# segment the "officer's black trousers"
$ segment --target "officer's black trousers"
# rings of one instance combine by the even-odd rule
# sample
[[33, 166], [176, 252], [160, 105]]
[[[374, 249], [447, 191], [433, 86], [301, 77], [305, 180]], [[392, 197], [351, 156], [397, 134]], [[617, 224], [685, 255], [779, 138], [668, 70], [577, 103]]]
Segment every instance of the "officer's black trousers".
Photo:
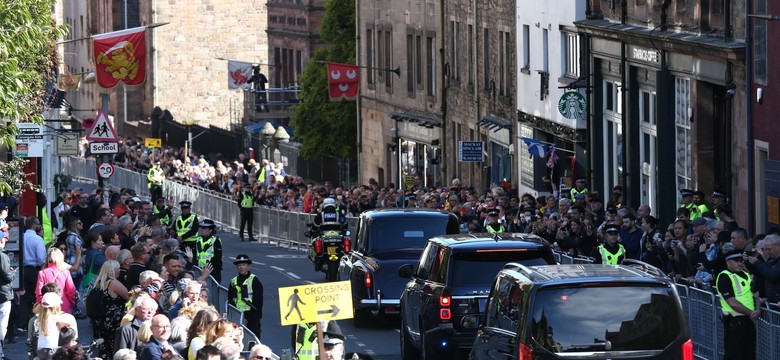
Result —
[[756, 330], [754, 322], [747, 316], [724, 316], [723, 320], [724, 324], [724, 360], [755, 360], [756, 336]]
[[253, 208], [240, 208], [240, 223], [239, 236], [242, 241], [244, 240], [244, 235], [245, 225], [249, 236], [249, 241], [255, 241], [252, 233], [253, 225]]

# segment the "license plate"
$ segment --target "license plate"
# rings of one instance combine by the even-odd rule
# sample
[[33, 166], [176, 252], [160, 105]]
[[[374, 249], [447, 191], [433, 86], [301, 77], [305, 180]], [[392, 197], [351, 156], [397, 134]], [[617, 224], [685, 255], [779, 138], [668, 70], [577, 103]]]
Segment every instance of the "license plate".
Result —
[[336, 255], [338, 251], [338, 247], [327, 247], [327, 254], [330, 255]]

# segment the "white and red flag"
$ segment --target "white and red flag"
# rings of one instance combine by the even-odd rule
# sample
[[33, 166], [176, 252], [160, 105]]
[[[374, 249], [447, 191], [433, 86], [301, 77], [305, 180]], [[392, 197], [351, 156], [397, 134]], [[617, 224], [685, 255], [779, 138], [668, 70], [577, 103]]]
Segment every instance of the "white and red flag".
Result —
[[357, 98], [359, 90], [359, 68], [355, 65], [336, 63], [327, 63], [329, 91], [330, 101], [350, 100], [354, 100]]
[[101, 88], [113, 88], [121, 81], [128, 85], [141, 85], [145, 80], [146, 55], [147, 51], [145, 35], [147, 26], [142, 26], [93, 36], [93, 52], [95, 61], [97, 82]]
[[228, 88], [231, 89], [245, 88], [247, 81], [251, 78], [252, 74], [252, 63], [230, 60], [228, 60]]

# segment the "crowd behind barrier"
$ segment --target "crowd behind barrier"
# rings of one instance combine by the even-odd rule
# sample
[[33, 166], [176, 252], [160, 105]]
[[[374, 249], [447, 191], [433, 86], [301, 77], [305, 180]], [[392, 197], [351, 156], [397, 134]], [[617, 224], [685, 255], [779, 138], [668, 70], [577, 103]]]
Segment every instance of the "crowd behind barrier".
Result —
[[[677, 289], [687, 316], [693, 339], [695, 356], [700, 359], [719, 360], [723, 358], [723, 330], [719, 297], [712, 290], [704, 290], [682, 284], [676, 284]], [[220, 224], [223, 230], [237, 232], [239, 222], [236, 201], [228, 196], [199, 187], [170, 180], [164, 182], [164, 196], [172, 196], [176, 199], [186, 199], [193, 202], [193, 212], [204, 218], [209, 218]], [[255, 206], [254, 232], [267, 242], [275, 242], [280, 246], [299, 248], [306, 248], [309, 240], [303, 235], [307, 229], [306, 224], [312, 222], [314, 215]], [[760, 318], [756, 321], [757, 333], [756, 359], [780, 360], [780, 312], [762, 307]], [[63, 172], [69, 174], [79, 181], [95, 181], [95, 159], [69, 157], [62, 160]], [[138, 189], [147, 190], [145, 174], [117, 167], [109, 185], [111, 189], [127, 188]], [[227, 303], [227, 290], [209, 276], [209, 302], [228, 315], [235, 317], [237, 309], [229, 309]], [[573, 257], [567, 254], [556, 252], [557, 261], [562, 264], [583, 264], [592, 262], [592, 259], [584, 257]], [[353, 238], [357, 223], [355, 218], [349, 218], [349, 227]], [[245, 333], [252, 335], [244, 337], [250, 339], [254, 336], [246, 328]]]

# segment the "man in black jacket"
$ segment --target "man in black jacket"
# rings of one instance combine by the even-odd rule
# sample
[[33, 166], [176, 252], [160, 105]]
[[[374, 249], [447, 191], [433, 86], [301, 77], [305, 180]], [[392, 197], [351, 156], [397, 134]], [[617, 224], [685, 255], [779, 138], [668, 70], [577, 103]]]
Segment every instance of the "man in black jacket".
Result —
[[8, 256], [5, 252], [5, 246], [9, 238], [7, 237], [0, 237], [0, 343], [4, 344], [0, 348], [0, 358], [6, 359], [3, 351], [4, 345], [5, 333], [8, 326], [12, 304], [13, 296], [13, 289], [11, 284], [16, 276], [16, 269], [12, 269], [10, 265], [10, 260]]
[[124, 349], [128, 349], [140, 352], [142, 346], [139, 346], [138, 337], [138, 332], [143, 323], [152, 319], [158, 308], [156, 301], [147, 295], [141, 295], [134, 302], [133, 320], [118, 329], [114, 341], [114, 350]]

